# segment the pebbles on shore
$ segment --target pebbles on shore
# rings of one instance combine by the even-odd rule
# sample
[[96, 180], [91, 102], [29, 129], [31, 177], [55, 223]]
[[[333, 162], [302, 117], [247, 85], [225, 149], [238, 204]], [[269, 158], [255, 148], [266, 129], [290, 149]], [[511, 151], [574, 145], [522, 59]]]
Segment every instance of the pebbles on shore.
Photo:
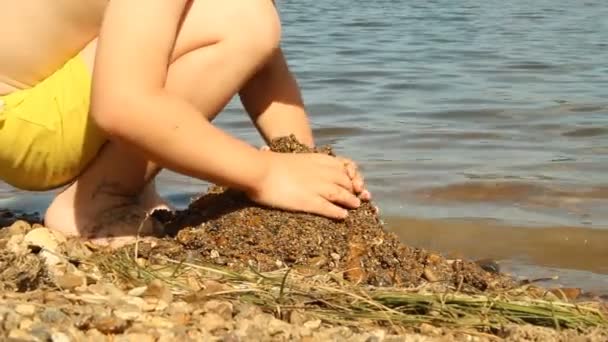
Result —
[[[88, 275], [69, 261], [86, 247], [73, 241], [69, 241], [42, 227], [33, 228], [20, 220], [8, 228], [0, 229], [1, 262], [0, 285], [4, 290], [0, 292], [0, 338], [15, 341], [132, 341], [136, 342], [155, 341], [317, 341], [449, 341], [456, 340], [479, 341], [495, 341], [496, 336], [460, 331], [423, 324], [416, 328], [394, 334], [387, 333], [389, 327], [365, 326], [355, 329], [325, 322], [297, 310], [292, 311], [285, 319], [280, 319], [256, 306], [242, 302], [174, 294], [165, 283], [157, 279], [144, 286], [121, 289], [109, 282]], [[586, 334], [527, 326], [506, 326], [501, 336], [507, 341], [524, 341], [541, 340], [568, 341], [574, 338], [583, 338], [587, 341], [604, 341], [608, 339], [608, 332], [604, 330], [592, 331]], [[227, 290], [224, 285], [213, 280], [204, 280], [200, 286], [202, 295]], [[43, 254], [44, 249], [51, 254]], [[71, 249], [65, 247], [72, 243]]]

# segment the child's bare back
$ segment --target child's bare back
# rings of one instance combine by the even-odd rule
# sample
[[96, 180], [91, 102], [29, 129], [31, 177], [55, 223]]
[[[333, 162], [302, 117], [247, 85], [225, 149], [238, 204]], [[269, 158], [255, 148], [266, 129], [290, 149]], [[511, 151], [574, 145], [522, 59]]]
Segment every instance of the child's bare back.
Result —
[[3, 28], [0, 43], [0, 95], [5, 95], [19, 89], [31, 87], [57, 70], [69, 59], [80, 52], [88, 43], [98, 35], [104, 10], [109, 0], [25, 0], [21, 1], [0, 1], [0, 22]]

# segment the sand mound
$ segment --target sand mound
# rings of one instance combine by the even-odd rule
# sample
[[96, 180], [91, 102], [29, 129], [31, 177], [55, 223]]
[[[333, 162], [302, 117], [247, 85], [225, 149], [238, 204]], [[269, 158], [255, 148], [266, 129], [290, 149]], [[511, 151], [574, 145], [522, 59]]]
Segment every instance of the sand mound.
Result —
[[[176, 213], [173, 217], [161, 217], [169, 230], [176, 238], [144, 252], [159, 253], [179, 260], [195, 258], [235, 267], [252, 266], [262, 271], [269, 271], [283, 267], [306, 267], [343, 274], [345, 279], [353, 282], [379, 286], [416, 286], [423, 282], [434, 282], [458, 287], [462, 290], [470, 289], [483, 290], [508, 287], [511, 283], [506, 277], [485, 271], [475, 263], [461, 260], [449, 261], [439, 255], [401, 244], [396, 235], [386, 231], [371, 202], [365, 203], [359, 208], [350, 212], [346, 220], [334, 220], [310, 214], [282, 211], [259, 206], [252, 202], [241, 192], [214, 186], [205, 194], [193, 201], [187, 209]], [[293, 136], [277, 139], [269, 145], [274, 152], [293, 153], [312, 152], [333, 155], [332, 149], [328, 147], [312, 150], [298, 143]]]

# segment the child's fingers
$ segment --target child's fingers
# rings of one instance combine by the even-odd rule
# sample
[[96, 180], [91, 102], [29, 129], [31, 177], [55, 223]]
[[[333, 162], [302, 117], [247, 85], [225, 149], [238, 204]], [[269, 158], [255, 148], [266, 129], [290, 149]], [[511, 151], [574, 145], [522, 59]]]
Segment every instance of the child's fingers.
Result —
[[341, 157], [337, 157], [343, 164], [348, 175], [352, 182], [355, 193], [360, 194], [365, 190], [364, 185], [364, 180], [362, 174], [359, 172], [357, 164], [353, 161], [349, 159]]
[[371, 193], [366, 189], [363, 189], [359, 195], [359, 198], [364, 201], [370, 201], [372, 196], [371, 197]]
[[353, 161], [349, 159], [342, 157], [337, 157], [337, 158], [344, 166], [347, 172], [348, 176], [352, 179], [353, 179], [357, 176], [358, 170], [356, 163]]
[[338, 205], [333, 203], [327, 199], [322, 196], [318, 196], [314, 202], [310, 203], [310, 207], [307, 211], [330, 218], [337, 219], [345, 219], [348, 215], [348, 211]]

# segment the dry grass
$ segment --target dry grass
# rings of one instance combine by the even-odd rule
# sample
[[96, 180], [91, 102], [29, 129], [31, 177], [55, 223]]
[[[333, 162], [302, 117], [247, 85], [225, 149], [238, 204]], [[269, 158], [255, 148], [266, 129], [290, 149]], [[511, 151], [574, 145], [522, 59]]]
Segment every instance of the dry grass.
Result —
[[[113, 282], [129, 287], [142, 286], [154, 279], [159, 279], [168, 284], [176, 295], [194, 297], [202, 300], [212, 297], [236, 299], [258, 305], [267, 311], [272, 311], [279, 315], [296, 309], [305, 311], [327, 322], [348, 325], [372, 324], [389, 325], [396, 327], [410, 327], [425, 323], [443, 327], [459, 329], [474, 329], [480, 331], [494, 331], [508, 324], [529, 324], [560, 329], [576, 329], [582, 331], [591, 328], [608, 328], [608, 318], [598, 303], [570, 303], [554, 299], [531, 298], [524, 287], [504, 293], [464, 294], [449, 288], [441, 292], [434, 291], [425, 286], [413, 289], [363, 287], [346, 282], [337, 274], [304, 271], [295, 269], [286, 269], [263, 273], [250, 269], [242, 272], [191, 262], [184, 262], [163, 258], [143, 264], [136, 262], [132, 255], [120, 254], [95, 256], [95, 262], [102, 272], [110, 276]], [[225, 290], [213, 292], [202, 291], [200, 286], [207, 280], [215, 280], [227, 285]]]

